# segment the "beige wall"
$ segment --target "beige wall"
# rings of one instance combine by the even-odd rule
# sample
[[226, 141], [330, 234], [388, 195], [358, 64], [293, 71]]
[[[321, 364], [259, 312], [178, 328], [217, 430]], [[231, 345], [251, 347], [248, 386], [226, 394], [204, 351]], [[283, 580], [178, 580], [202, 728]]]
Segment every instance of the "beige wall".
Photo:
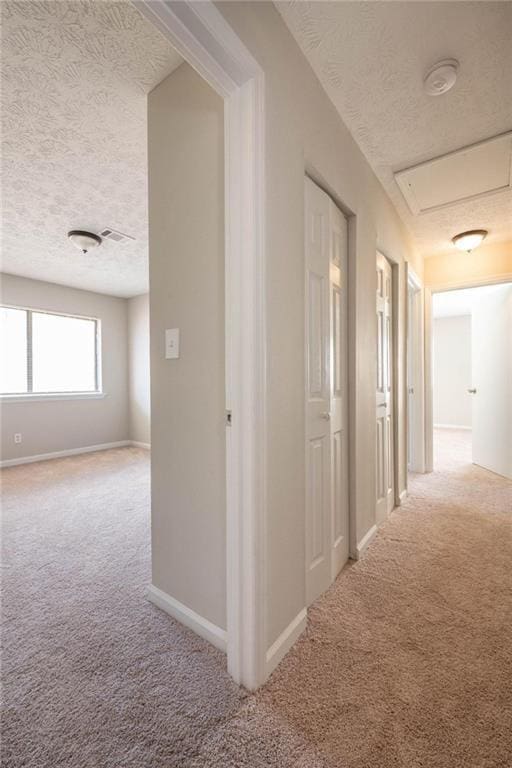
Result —
[[[271, 3], [221, 3], [217, 6], [260, 64], [265, 72], [267, 177], [266, 182], [266, 268], [268, 348], [267, 371], [268, 410], [267, 481], [267, 645], [271, 644], [305, 605], [304, 414], [304, 172], [307, 168], [355, 218], [351, 228], [351, 324], [358, 344], [351, 354], [351, 377], [353, 396], [350, 404], [352, 437], [357, 464], [351, 466], [351, 502], [357, 513], [352, 537], [359, 542], [375, 522], [375, 421], [376, 339], [375, 300], [376, 284], [375, 253], [377, 248], [400, 265], [400, 337], [398, 342], [402, 358], [406, 343], [403, 323], [406, 293], [403, 263], [408, 258], [419, 277], [423, 273], [421, 260], [415, 257], [411, 241], [382, 188], [272, 4]], [[405, 463], [404, 371], [400, 378], [400, 452], [402, 467]], [[403, 488], [405, 481], [403, 468], [400, 479]]]
[[436, 318], [433, 323], [433, 401], [434, 425], [442, 425], [471, 427], [472, 401], [467, 389], [472, 386], [471, 373], [471, 315]]
[[[149, 169], [149, 249], [151, 310], [152, 504], [153, 584], [222, 629], [226, 628], [225, 419], [224, 334], [224, 264], [223, 101], [185, 63], [150, 93], [148, 108]], [[164, 359], [164, 329], [180, 328], [180, 359]]]
[[[127, 338], [127, 300], [10, 275], [1, 275], [1, 301], [5, 304], [94, 317], [101, 319], [102, 357], [102, 375], [105, 398], [90, 400], [44, 400], [33, 402], [2, 403], [2, 460], [6, 460], [120, 441], [128, 439], [128, 375]], [[22, 432], [22, 444], [15, 444], [13, 435]]]
[[150, 363], [149, 340], [149, 293], [128, 299], [129, 380], [129, 434], [130, 440], [146, 444], [150, 444]]
[[512, 279], [512, 242], [507, 243], [485, 244], [470, 253], [464, 253], [454, 249], [453, 253], [448, 255], [435, 256], [425, 259], [424, 266], [424, 281], [426, 286], [434, 288], [449, 287], [456, 287]]
[[[356, 462], [351, 464], [352, 548], [375, 525], [375, 483], [376, 249], [397, 264], [400, 368], [398, 415], [399, 422], [400, 488], [405, 487], [405, 452], [404, 373], [406, 285], [404, 263], [408, 258], [420, 278], [423, 270], [410, 239], [383, 190], [306, 61], [272, 3], [221, 3], [217, 6], [263, 68], [265, 75], [266, 145], [266, 256], [268, 439], [266, 454], [267, 493], [266, 526], [266, 641], [269, 646], [305, 606], [304, 397], [304, 174], [306, 169], [352, 217], [351, 224], [350, 321], [356, 342], [351, 351], [351, 438]], [[223, 423], [224, 419], [222, 265], [222, 104], [185, 65], [156, 88], [149, 98], [150, 247], [151, 314], [154, 584], [221, 626], [225, 626], [224, 551]], [[162, 354], [164, 328], [181, 327], [182, 358], [178, 361], [164, 361]]]

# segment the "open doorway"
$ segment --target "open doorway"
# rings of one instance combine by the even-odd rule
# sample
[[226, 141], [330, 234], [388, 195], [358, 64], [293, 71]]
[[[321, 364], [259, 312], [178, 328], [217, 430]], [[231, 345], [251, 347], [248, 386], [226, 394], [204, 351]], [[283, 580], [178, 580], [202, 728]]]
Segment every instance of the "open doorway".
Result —
[[[94, 379], [94, 392], [69, 393], [80, 397], [50, 397], [43, 407], [29, 391], [30, 400], [5, 403], [4, 427], [12, 452], [4, 461], [19, 465], [30, 432], [46, 442], [46, 449], [32, 448], [29, 459], [54, 458], [60, 453], [98, 453], [113, 447], [141, 451], [148, 446], [148, 381], [141, 387], [141, 372], [149, 357], [157, 362], [151, 415], [158, 428], [156, 448], [151, 435], [153, 489], [160, 490], [161, 526], [152, 526], [153, 587], [169, 587], [169, 541], [176, 546], [182, 567], [180, 596], [157, 594], [160, 606], [226, 652], [229, 674], [252, 689], [268, 675], [262, 612], [264, 597], [263, 518], [265, 495], [263, 451], [265, 409], [263, 227], [264, 111], [262, 70], [212, 3], [95, 3], [91, 3], [26, 4], [7, 7], [3, 27], [9, 88], [9, 146], [17, 146], [18, 156], [7, 158], [5, 178], [11, 180], [4, 244], [14, 259], [2, 266], [11, 273], [4, 286], [20, 285], [24, 281], [45, 281], [52, 296], [72, 288], [76, 292], [56, 308], [33, 297], [30, 287], [3, 299], [5, 303], [94, 321], [101, 376]], [[206, 121], [195, 111], [204, 135], [214, 132], [220, 161], [201, 185], [212, 190], [218, 204], [214, 216], [196, 204], [177, 222], [177, 204], [158, 219], [160, 275], [153, 273], [150, 321], [147, 301], [138, 298], [147, 291], [147, 261], [141, 244], [147, 228], [146, 97], [173, 76], [182, 83], [193, 75], [217, 102]], [[162, 487], [169, 455], [163, 442], [170, 436], [180, 445], [173, 468], [181, 461], [188, 473], [187, 500], [197, 499], [198, 478], [215, 475], [221, 490], [216, 497], [216, 510], [223, 523], [215, 528], [215, 573], [207, 572], [214, 544], [207, 525], [197, 519], [194, 531], [170, 519], [174, 510], [184, 508]], [[196, 248], [187, 278], [187, 297], [176, 268], [172, 284], [163, 285], [165, 261], [180, 258], [182, 244], [162, 235], [174, 215], [174, 224]], [[210, 358], [201, 352], [214, 330], [218, 344], [207, 348], [215, 358], [215, 437], [218, 462], [205, 461], [205, 430], [212, 435], [204, 416], [213, 389], [207, 368]], [[153, 144], [162, 150], [152, 169], [165, 166], [169, 143], [176, 154], [179, 141], [189, 144], [187, 158], [206, 173], [212, 169], [189, 150], [193, 139], [182, 123], [179, 135], [161, 130]], [[207, 302], [199, 306], [198, 281], [191, 278], [194, 268], [203, 282], [208, 278], [200, 259], [218, 268], [220, 252], [225, 270], [217, 269], [215, 287], [208, 286], [216, 310], [214, 318]], [[88, 231], [102, 246], [82, 254], [66, 241], [66, 231]], [[100, 308], [84, 309], [76, 297], [86, 292], [109, 295], [97, 301], [111, 307], [113, 333]], [[38, 30], [31, 40], [44, 39], [44, 55], [26, 58], [26, 25]], [[165, 378], [181, 379], [183, 398], [169, 398]], [[17, 424], [23, 407], [28, 427], [17, 430], [5, 417], [8, 408]], [[194, 184], [182, 164], [183, 180], [192, 196]], [[75, 443], [60, 446], [57, 439], [65, 430]], [[202, 370], [191, 376], [191, 359], [202, 361]], [[152, 352], [148, 356], [147, 327], [152, 324]], [[130, 134], [135, 102], [138, 134]], [[130, 276], [142, 265], [143, 285]], [[207, 516], [213, 504], [210, 496], [200, 511]], [[207, 222], [215, 230], [213, 238], [200, 227]], [[126, 335], [136, 328], [142, 331], [129, 343]], [[32, 359], [27, 352], [27, 383], [30, 379]], [[181, 302], [181, 319], [169, 311]], [[146, 587], [151, 577], [144, 575], [137, 582]], [[102, 509], [111, 509], [107, 498], [101, 499]], [[42, 426], [43, 409], [51, 415]], [[22, 85], [17, 74], [25, 67]], [[132, 439], [128, 424], [137, 427]], [[181, 433], [172, 430], [180, 420]]]
[[510, 333], [512, 326], [512, 283], [438, 292], [433, 295], [432, 310], [433, 469], [445, 469], [472, 463], [512, 480], [512, 342]]

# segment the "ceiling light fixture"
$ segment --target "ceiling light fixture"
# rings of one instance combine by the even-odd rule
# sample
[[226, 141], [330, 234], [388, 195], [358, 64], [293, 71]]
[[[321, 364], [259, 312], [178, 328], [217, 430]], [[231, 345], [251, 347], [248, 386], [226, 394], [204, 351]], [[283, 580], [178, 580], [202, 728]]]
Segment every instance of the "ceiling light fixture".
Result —
[[480, 229], [478, 230], [473, 230], [464, 232], [457, 235], [452, 238], [452, 243], [460, 250], [469, 252], [478, 247], [483, 241], [488, 234], [487, 230]]
[[101, 237], [91, 232], [79, 230], [73, 230], [68, 232], [68, 237], [74, 245], [84, 253], [87, 253], [90, 249], [98, 247], [102, 241]]
[[444, 94], [454, 86], [456, 81], [459, 67], [458, 61], [454, 59], [447, 59], [439, 62], [430, 69], [425, 76], [423, 81], [424, 89], [429, 96], [436, 96]]

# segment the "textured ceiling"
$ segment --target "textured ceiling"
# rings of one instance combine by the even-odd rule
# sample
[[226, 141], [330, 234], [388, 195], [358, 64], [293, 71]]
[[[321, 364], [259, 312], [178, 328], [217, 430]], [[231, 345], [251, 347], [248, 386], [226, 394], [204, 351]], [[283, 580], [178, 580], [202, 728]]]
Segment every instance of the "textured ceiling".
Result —
[[[147, 201], [146, 94], [183, 61], [155, 28], [128, 2], [82, 0], [37, 2], [4, 0], [0, 3], [2, 19], [2, 181], [3, 203], [2, 240], [2, 271], [119, 296], [137, 295], [148, 289], [147, 264]], [[97, 233], [108, 226], [136, 237], [134, 242], [117, 243], [105, 241], [100, 248], [84, 256], [65, 238], [69, 229], [88, 229]]]
[[[308, 59], [323, 86], [389, 195], [403, 220], [413, 234], [420, 252], [425, 256], [452, 252], [451, 237], [458, 232], [473, 228], [487, 228], [490, 233], [487, 243], [512, 240], [512, 194], [510, 190], [417, 216], [411, 214], [393, 177], [394, 172], [512, 129], [512, 2], [276, 2], [277, 8]], [[459, 79], [451, 92], [434, 98], [426, 95], [421, 87], [424, 74], [436, 61], [454, 57], [460, 62]]]

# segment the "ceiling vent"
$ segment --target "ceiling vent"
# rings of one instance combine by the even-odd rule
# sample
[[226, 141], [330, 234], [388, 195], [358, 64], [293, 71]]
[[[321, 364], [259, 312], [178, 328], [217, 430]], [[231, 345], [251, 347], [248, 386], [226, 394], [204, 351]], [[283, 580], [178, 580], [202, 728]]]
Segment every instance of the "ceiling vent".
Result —
[[449, 205], [510, 189], [512, 185], [512, 132], [507, 133], [434, 159], [394, 174], [395, 179], [412, 213], [416, 215], [429, 212]]
[[118, 243], [128, 241], [133, 241], [136, 239], [131, 236], [111, 228], [106, 228], [100, 232], [100, 236], [104, 239], [110, 240]]

